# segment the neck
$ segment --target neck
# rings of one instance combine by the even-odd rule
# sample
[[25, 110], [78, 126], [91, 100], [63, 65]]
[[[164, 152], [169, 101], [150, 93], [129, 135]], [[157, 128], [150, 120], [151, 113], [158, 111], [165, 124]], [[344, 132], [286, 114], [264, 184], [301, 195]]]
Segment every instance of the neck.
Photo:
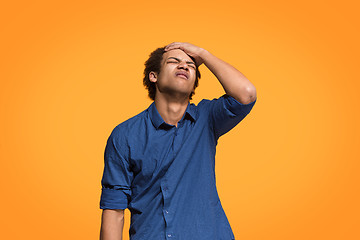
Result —
[[167, 124], [174, 125], [177, 127], [177, 123], [180, 121], [184, 114], [188, 105], [189, 101], [189, 99], [187, 95], [184, 99], [184, 97], [179, 97], [177, 98], [173, 96], [169, 97], [167, 97], [161, 94], [156, 94], [155, 99], [155, 105], [159, 113], [163, 119]]

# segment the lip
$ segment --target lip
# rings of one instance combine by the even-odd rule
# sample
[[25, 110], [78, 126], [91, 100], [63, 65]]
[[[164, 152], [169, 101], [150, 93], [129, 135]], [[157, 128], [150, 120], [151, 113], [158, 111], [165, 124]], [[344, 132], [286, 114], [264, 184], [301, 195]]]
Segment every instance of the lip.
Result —
[[186, 79], [189, 79], [189, 76], [187, 72], [181, 71], [179, 71], [174, 74], [177, 76], [179, 76], [185, 78], [186, 76]]

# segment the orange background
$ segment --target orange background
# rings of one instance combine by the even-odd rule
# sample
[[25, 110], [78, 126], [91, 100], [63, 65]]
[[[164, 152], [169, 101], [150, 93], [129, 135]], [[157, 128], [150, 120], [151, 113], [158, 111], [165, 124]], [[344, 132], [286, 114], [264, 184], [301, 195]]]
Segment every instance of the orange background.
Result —
[[[359, 55], [359, 5], [354, 1], [223, 1], [125, 1], [106, 1], [102, 3], [87, 1], [11, 1], [0, 5], [1, 32], [0, 144], [1, 172], [1, 239], [98, 239], [101, 216], [99, 205], [103, 164], [103, 153], [108, 136], [116, 125], [148, 107], [151, 103], [142, 84], [144, 63], [151, 51], [174, 41], [186, 41], [204, 48], [239, 69], [256, 86], [258, 99], [251, 113], [235, 128], [220, 139], [216, 162], [217, 187], [225, 211], [237, 239], [248, 240], [277, 239], [360, 239], [359, 174]], [[201, 66], [202, 77], [193, 102], [197, 103], [204, 98], [211, 99], [223, 95], [223, 90], [213, 75], [205, 66]], [[129, 213], [126, 209], [124, 240], [128, 239]]]

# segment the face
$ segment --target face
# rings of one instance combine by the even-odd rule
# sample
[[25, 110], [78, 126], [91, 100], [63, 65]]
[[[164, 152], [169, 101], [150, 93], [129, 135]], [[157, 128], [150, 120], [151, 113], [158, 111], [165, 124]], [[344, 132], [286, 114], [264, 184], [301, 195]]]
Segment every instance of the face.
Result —
[[196, 66], [194, 61], [183, 51], [179, 49], [174, 49], [164, 53], [161, 65], [161, 70], [159, 74], [151, 72], [149, 76], [150, 80], [151, 81], [156, 83], [157, 90], [157, 94], [162, 94], [186, 96], [188, 97], [194, 89], [194, 85], [196, 76]]

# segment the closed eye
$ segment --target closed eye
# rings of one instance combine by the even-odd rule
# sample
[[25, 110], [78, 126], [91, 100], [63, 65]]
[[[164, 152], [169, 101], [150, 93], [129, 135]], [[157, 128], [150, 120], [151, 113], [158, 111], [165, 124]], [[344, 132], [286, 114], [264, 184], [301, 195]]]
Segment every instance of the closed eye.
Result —
[[[187, 64], [189, 64], [187, 65], [196, 70], [196, 68], [193, 64], [192, 62], [188, 62]], [[169, 61], [166, 63], [180, 63], [177, 61]]]

